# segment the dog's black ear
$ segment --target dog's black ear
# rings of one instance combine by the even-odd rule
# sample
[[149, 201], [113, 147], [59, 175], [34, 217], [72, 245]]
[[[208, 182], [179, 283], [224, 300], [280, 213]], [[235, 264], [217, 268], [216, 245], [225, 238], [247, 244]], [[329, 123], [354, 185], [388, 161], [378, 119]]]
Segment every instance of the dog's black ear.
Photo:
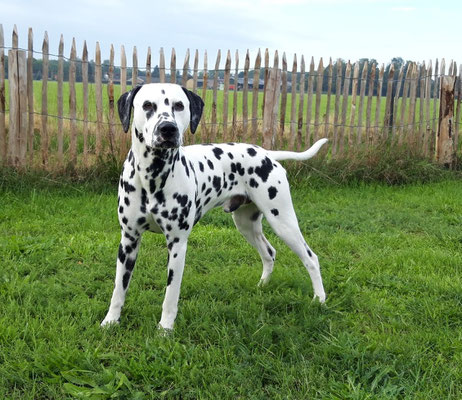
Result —
[[143, 85], [139, 85], [134, 88], [128, 92], [124, 93], [118, 100], [118, 109], [119, 117], [122, 123], [123, 128], [125, 133], [129, 131], [133, 102], [136, 94], [140, 89]]
[[200, 119], [203, 111], [204, 103], [200, 96], [189, 90], [183, 87], [182, 88], [188, 98], [189, 102], [190, 112], [190, 131], [194, 134], [199, 124]]

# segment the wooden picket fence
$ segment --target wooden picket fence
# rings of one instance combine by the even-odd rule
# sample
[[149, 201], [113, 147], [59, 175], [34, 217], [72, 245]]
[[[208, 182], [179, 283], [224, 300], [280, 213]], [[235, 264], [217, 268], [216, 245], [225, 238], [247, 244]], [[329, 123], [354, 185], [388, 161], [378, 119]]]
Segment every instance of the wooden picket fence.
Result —
[[[323, 136], [331, 139], [327, 158], [348, 157], [352, 149], [371, 148], [385, 142], [406, 146], [423, 156], [449, 166], [454, 165], [458, 148], [458, 137], [462, 91], [462, 68], [450, 61], [447, 73], [445, 61], [403, 65], [398, 72], [392, 63], [388, 67], [357, 63], [329, 62], [325, 67], [322, 57], [316, 66], [313, 57], [307, 67], [304, 57], [295, 57], [290, 71], [285, 53], [280, 61], [276, 51], [271, 65], [269, 51], [257, 54], [251, 69], [250, 54], [246, 53], [242, 70], [238, 52], [234, 55], [234, 69], [230, 50], [224, 60], [224, 78], [220, 81], [221, 52], [219, 50], [213, 69], [209, 69], [207, 51], [203, 57], [203, 67], [199, 69], [199, 55], [196, 49], [191, 70], [189, 49], [183, 64], [181, 79], [177, 80], [177, 63], [175, 49], [171, 52], [170, 67], [166, 68], [166, 58], [162, 48], [159, 53], [159, 82], [178, 83], [195, 91], [205, 99], [205, 112], [196, 135], [186, 135], [187, 143], [242, 141], [259, 144], [266, 148], [302, 150]], [[33, 29], [29, 29], [27, 50], [18, 48], [18, 34], [15, 26], [11, 47], [5, 48], [3, 30], [0, 24], [0, 158], [2, 163], [20, 168], [90, 167], [108, 155], [122, 159], [128, 150], [130, 137], [123, 133], [115, 109], [115, 88], [122, 93], [131, 88], [127, 83], [127, 71], [132, 70], [131, 82], [137, 83], [139, 76], [137, 49], [133, 49], [132, 67], [128, 67], [125, 49], [121, 47], [120, 85], [114, 85], [114, 48], [111, 44], [107, 82], [103, 82], [100, 45], [96, 43], [94, 81], [90, 82], [88, 73], [89, 57], [85, 41], [80, 58], [77, 58], [76, 42], [73, 38], [69, 58], [68, 99], [64, 99], [64, 41], [62, 35], [58, 46], [57, 101], [56, 113], [49, 112], [49, 42], [46, 32], [41, 52], [33, 51]], [[32, 68], [34, 52], [42, 57], [41, 108], [35, 104]], [[8, 103], [5, 98], [4, 49], [8, 49], [9, 87]], [[150, 47], [147, 53], [144, 82], [152, 82], [152, 57]], [[76, 67], [79, 62], [82, 73], [81, 94], [76, 96]], [[89, 96], [94, 97], [94, 110], [90, 108]], [[259, 84], [262, 70], [264, 76], [262, 89]], [[384, 85], [384, 74], [388, 77]]]

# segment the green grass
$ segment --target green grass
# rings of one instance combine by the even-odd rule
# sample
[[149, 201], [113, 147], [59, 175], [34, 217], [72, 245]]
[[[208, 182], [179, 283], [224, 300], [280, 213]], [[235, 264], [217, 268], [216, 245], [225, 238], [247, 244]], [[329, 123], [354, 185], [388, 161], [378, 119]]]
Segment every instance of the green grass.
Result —
[[156, 330], [165, 288], [167, 254], [163, 237], [146, 233], [120, 325], [105, 331], [98, 326], [107, 309], [112, 291], [119, 234], [116, 213], [116, 186], [50, 182], [45, 178], [36, 181], [17, 178], [0, 181], [0, 350], [0, 399], [116, 398], [249, 399], [391, 399], [402, 398], [433, 399], [462, 398], [462, 202], [462, 185], [456, 180], [391, 187], [379, 184], [361, 184], [346, 186], [324, 185], [315, 187], [299, 178], [293, 188], [293, 199], [303, 233], [319, 257], [328, 298], [326, 306], [311, 303], [312, 291], [307, 271], [285, 245], [267, 229], [269, 239], [278, 251], [273, 279], [264, 290], [256, 287], [262, 269], [259, 257], [234, 228], [230, 217], [219, 210], [206, 215], [191, 234], [175, 332], [171, 337], [161, 337]]

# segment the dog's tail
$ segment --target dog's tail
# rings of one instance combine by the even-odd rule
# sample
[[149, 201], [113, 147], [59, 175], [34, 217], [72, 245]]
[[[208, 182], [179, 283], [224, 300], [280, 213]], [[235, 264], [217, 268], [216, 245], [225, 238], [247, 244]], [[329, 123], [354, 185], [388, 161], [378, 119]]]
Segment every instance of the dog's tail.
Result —
[[319, 150], [329, 139], [324, 138], [319, 140], [315, 143], [307, 150], [303, 152], [279, 151], [268, 151], [269, 155], [273, 159], [277, 161], [284, 160], [288, 160], [303, 161], [311, 158], [316, 155]]

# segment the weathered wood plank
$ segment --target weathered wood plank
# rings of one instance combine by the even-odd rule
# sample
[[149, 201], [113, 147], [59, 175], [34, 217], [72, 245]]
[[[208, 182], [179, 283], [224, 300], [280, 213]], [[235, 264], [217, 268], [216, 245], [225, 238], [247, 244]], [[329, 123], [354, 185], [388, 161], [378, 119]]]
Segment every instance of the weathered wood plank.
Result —
[[415, 140], [415, 128], [414, 130], [415, 118], [416, 101], [417, 89], [418, 69], [416, 63], [413, 63], [411, 79], [410, 88], [410, 101], [408, 119], [408, 139], [410, 140], [409, 144], [414, 144]]
[[305, 121], [306, 119], [305, 136], [305, 147], [308, 147], [311, 142], [311, 134], [312, 108], [314, 87], [315, 77], [315, 68], [314, 57], [311, 57], [310, 66], [308, 75], [307, 92], [307, 107]]
[[425, 114], [424, 137], [424, 156], [428, 157], [430, 154], [430, 139], [431, 135], [430, 134], [431, 120], [430, 109], [431, 89], [432, 79], [431, 81], [432, 73], [432, 60], [430, 60], [429, 63], [425, 78]]
[[[437, 128], [437, 121], [438, 117], [437, 112], [437, 108], [439, 88], [439, 79], [438, 70], [439, 66], [438, 59], [436, 59], [435, 66], [434, 77], [433, 100], [433, 105], [432, 128], [432, 135], [436, 140]], [[433, 154], [436, 149], [435, 147], [436, 143], [435, 140], [431, 140], [430, 143], [431, 148], [430, 149], [431, 153]]]
[[125, 49], [123, 45], [121, 47], [121, 59], [120, 78], [121, 90], [121, 94], [123, 94], [128, 91], [127, 90], [127, 61]]
[[285, 128], [285, 124], [287, 108], [287, 61], [285, 51], [282, 58], [282, 73], [281, 77], [282, 81], [281, 94], [280, 117], [280, 125], [279, 132], [278, 136], [279, 136], [278, 144], [280, 148], [286, 148], [285, 139], [285, 134], [284, 136]]
[[[353, 66], [353, 73], [351, 95], [351, 102], [350, 117], [348, 131], [348, 144], [350, 148], [353, 144], [354, 128], [357, 110], [357, 96], [358, 92], [359, 74], [359, 62], [355, 62]], [[368, 119], [366, 117], [366, 122]], [[366, 124], [367, 126], [367, 121]]]
[[47, 32], [45, 30], [44, 38], [42, 46], [42, 106], [41, 113], [42, 111], [41, 121], [41, 143], [42, 159], [42, 163], [45, 168], [48, 166], [48, 148], [49, 144], [48, 133], [47, 121], [48, 117], [48, 76], [49, 54], [49, 41]]
[[[363, 143], [367, 142], [367, 131], [365, 131], [363, 124], [363, 120], [364, 100], [367, 82], [368, 70], [368, 62], [365, 62], [362, 69], [360, 81], [360, 95], [358, 115], [357, 136], [357, 144], [359, 145]], [[375, 72], [375, 67], [374, 70]]]
[[18, 164], [20, 168], [25, 168], [26, 164], [27, 147], [28, 137], [28, 111], [27, 88], [27, 61], [26, 52], [19, 49], [18, 54], [19, 90], [19, 122], [18, 153]]
[[133, 58], [132, 77], [132, 88], [135, 88], [137, 85], [138, 87], [138, 63], [137, 48], [135, 45], [133, 48]]
[[193, 70], [193, 82], [192, 91], [196, 93], [197, 91], [198, 72], [199, 58], [199, 53], [197, 49], [195, 51], [194, 63]]
[[88, 136], [89, 132], [88, 119], [88, 112], [89, 108], [88, 103], [88, 53], [87, 44], [85, 40], [84, 42], [82, 54], [82, 96], [83, 118], [83, 165], [88, 168]]
[[212, 114], [211, 125], [211, 141], [214, 142], [216, 141], [217, 133], [217, 101], [218, 79], [218, 74], [221, 57], [221, 50], [218, 50], [217, 57], [215, 65], [214, 73], [213, 88]]
[[392, 105], [393, 97], [394, 74], [395, 72], [393, 64], [390, 64], [388, 74], [387, 88], [386, 95], [386, 100], [384, 120], [384, 134], [388, 134], [391, 136], [392, 127], [394, 118], [393, 111], [393, 103]]
[[344, 154], [345, 140], [345, 127], [347, 119], [348, 104], [349, 92], [351, 80], [351, 73], [352, 69], [350, 61], [348, 61], [346, 67], [344, 79], [343, 91], [342, 108], [341, 122], [341, 126], [339, 130], [339, 152], [342, 156]]
[[[437, 141], [436, 148], [437, 162], [446, 167], [453, 167], [455, 162], [456, 150], [454, 146], [453, 129], [454, 105], [454, 91], [456, 79], [452, 76], [446, 75], [441, 75], [441, 91], [440, 98], [439, 119]], [[443, 65], [442, 67], [442, 73], [444, 70]]]
[[252, 133], [251, 142], [256, 144], [257, 140], [258, 116], [258, 104], [259, 86], [261, 62], [261, 53], [259, 48], [255, 62], [254, 69], [252, 95]]
[[72, 167], [76, 167], [77, 153], [77, 138], [76, 115], [76, 90], [75, 86], [76, 78], [76, 45], [75, 38], [73, 38], [70, 55], [69, 72], [69, 106], [70, 128], [70, 164]]
[[264, 116], [265, 100], [266, 90], [266, 86], [268, 81], [269, 73], [269, 51], [267, 47], [265, 51], [264, 64], [264, 77], [263, 94], [262, 113], [263, 118]]
[[18, 32], [16, 24], [14, 24], [12, 35], [12, 49], [14, 50], [18, 50], [18, 40], [19, 42], [18, 36]]
[[159, 69], [159, 79], [160, 83], [165, 83], [166, 81], [166, 76], [165, 57], [164, 50], [161, 46], [160, 50]]
[[304, 108], [305, 86], [305, 64], [304, 57], [302, 54], [300, 64], [300, 71], [299, 94], [298, 108], [297, 129], [297, 151], [300, 151], [302, 147], [302, 138], [303, 120]]
[[176, 53], [174, 48], [172, 48], [171, 59], [170, 67], [170, 71], [171, 75], [170, 80], [171, 83], [176, 83]]
[[385, 68], [383, 62], [380, 68], [379, 73], [377, 84], [376, 105], [374, 126], [375, 124], [374, 134], [374, 138], [371, 137], [369, 143], [371, 144], [376, 141], [379, 136], [381, 131], [380, 122], [381, 104], [383, 85], [384, 70]]
[[336, 79], [335, 102], [334, 116], [333, 137], [332, 152], [332, 156], [337, 156], [339, 139], [338, 134], [338, 126], [340, 110], [341, 89], [342, 75], [343, 71], [342, 70], [342, 63], [340, 59], [337, 59], [336, 66], [336, 75], [337, 73]]
[[64, 68], [64, 42], [63, 35], [61, 35], [59, 44], [58, 53], [58, 63], [57, 86], [57, 106], [58, 118], [57, 122], [58, 156], [58, 161], [61, 167], [64, 161], [63, 156], [64, 141], [63, 124], [63, 90]]
[[320, 115], [322, 91], [324, 72], [323, 60], [321, 56], [318, 66], [316, 80], [316, 99], [315, 110], [314, 133], [314, 140], [318, 140], [320, 137]]
[[289, 150], [295, 150], [296, 134], [296, 112], [297, 96], [296, 92], [297, 84], [297, 57], [294, 53], [294, 57], [291, 78], [291, 103], [290, 126], [290, 135]]
[[404, 140], [407, 136], [407, 128], [405, 125], [405, 117], [407, 110], [407, 99], [410, 85], [410, 81], [412, 72], [412, 63], [407, 63], [407, 69], [404, 81], [401, 103], [399, 133], [399, 143], [402, 144]]
[[183, 68], [182, 79], [182, 86], [185, 87], [186, 87], [188, 78], [189, 65], [190, 59], [190, 51], [188, 48], [185, 57]]
[[34, 151], [33, 147], [34, 139], [34, 106], [33, 83], [33, 33], [32, 28], [29, 28], [28, 33], [28, 47], [27, 70], [27, 91], [28, 113], [28, 121], [27, 144], [29, 158], [28, 162], [30, 167], [31, 165], [32, 167]]
[[110, 150], [110, 154], [114, 157], [116, 157], [115, 138], [115, 131], [114, 122], [115, 124], [114, 115], [115, 110], [114, 87], [114, 48], [112, 43], [110, 49], [110, 54], [108, 74], [107, 94], [108, 96], [108, 135]]
[[249, 75], [250, 59], [249, 50], [247, 49], [244, 65], [243, 93], [242, 114], [243, 117], [242, 134], [240, 139], [245, 142], [247, 141], [248, 127], [248, 117], [249, 113], [248, 104], [248, 93], [249, 89], [248, 85], [249, 81]]
[[102, 73], [101, 56], [101, 52], [99, 42], [96, 42], [95, 57], [95, 89], [96, 111], [97, 122], [96, 141], [96, 155], [98, 158], [101, 154], [102, 150], [103, 124], [103, 116], [102, 93]]
[[419, 88], [420, 95], [419, 108], [419, 134], [417, 144], [421, 145], [421, 155], [425, 154], [425, 118], [424, 114], [425, 96], [425, 87], [427, 70], [426, 69], [425, 61], [424, 60], [420, 67], [419, 82], [420, 87]]
[[224, 77], [223, 100], [223, 112], [222, 116], [223, 120], [223, 127], [222, 142], [228, 142], [228, 114], [229, 92], [230, 81], [231, 59], [231, 55], [230, 50], [228, 50], [225, 64]]
[[[207, 97], [208, 75], [208, 62], [207, 51], [205, 51], [204, 54], [204, 60], [203, 79], [202, 98], [205, 104], [207, 101]], [[206, 122], [206, 115], [204, 115], [201, 119], [200, 141], [205, 142], [209, 141], [209, 133], [207, 129]], [[197, 136], [197, 131], [196, 134]]]
[[5, 93], [5, 71], [4, 38], [4, 33], [3, 26], [4, 25], [0, 24], [0, 161], [2, 164], [6, 164], [6, 135], [5, 112], [6, 108]]
[[460, 112], [461, 112], [462, 90], [462, 64], [460, 64], [459, 67], [459, 76], [456, 82], [457, 88], [457, 103], [455, 111], [456, 119], [455, 127], [454, 142], [454, 147], [456, 152], [458, 151], [459, 147], [459, 133], [461, 116]]
[[327, 98], [326, 109], [325, 118], [325, 122], [324, 120], [325, 125], [324, 132], [325, 138], [331, 138], [330, 131], [331, 133], [330, 126], [330, 119], [331, 97], [332, 92], [333, 70], [333, 66], [332, 59], [330, 56], [329, 60], [329, 64], [327, 70], [328, 83]]
[[232, 132], [231, 139], [232, 141], [236, 141], [237, 133], [237, 105], [238, 99], [237, 94], [238, 90], [239, 60], [239, 55], [237, 50], [236, 49], [235, 56], [235, 66], [234, 81], [233, 100], [232, 123]]
[[151, 66], [152, 58], [151, 47], [149, 46], [147, 51], [146, 66], [146, 83], [148, 83], [148, 84], [152, 82], [152, 75]]
[[276, 50], [273, 68], [269, 72], [268, 80], [265, 89], [265, 99], [264, 110], [262, 148], [271, 149], [274, 147], [274, 143], [276, 128], [277, 113], [279, 104], [280, 84], [281, 74], [278, 67], [279, 62], [278, 53]]
[[8, 133], [7, 156], [7, 161], [8, 165], [16, 167], [19, 163], [18, 154], [18, 143], [20, 136], [20, 113], [19, 84], [18, 61], [18, 50], [8, 50], [9, 92], [9, 128]]
[[400, 95], [402, 84], [404, 74], [404, 70], [405, 66], [403, 64], [400, 69], [399, 75], [397, 81], [395, 96], [394, 105], [394, 120], [392, 132], [392, 136], [393, 140], [397, 140], [396, 135], [398, 124], [399, 124], [398, 119], [399, 104], [401, 96]]

